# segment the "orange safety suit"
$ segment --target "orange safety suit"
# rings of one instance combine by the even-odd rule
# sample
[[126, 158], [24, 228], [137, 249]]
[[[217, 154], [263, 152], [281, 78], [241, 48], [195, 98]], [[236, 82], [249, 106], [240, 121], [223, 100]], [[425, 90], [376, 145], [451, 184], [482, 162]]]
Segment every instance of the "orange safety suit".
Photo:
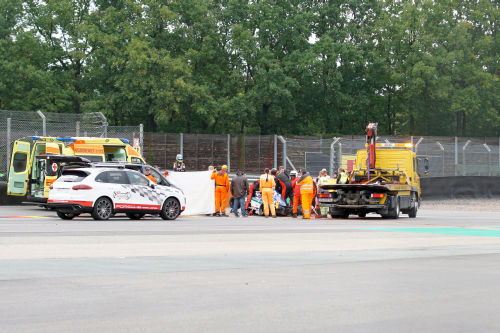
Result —
[[151, 180], [154, 184], [157, 184], [157, 182], [154, 176], [150, 174], [145, 176], [147, 177], [147, 178]]
[[230, 188], [229, 178], [225, 170], [222, 170], [218, 172], [213, 172], [210, 179], [215, 179], [215, 213], [221, 212], [225, 215], [226, 201], [227, 194]]
[[293, 214], [297, 214], [298, 210], [298, 205], [299, 205], [301, 200], [300, 193], [300, 185], [297, 184], [297, 182], [299, 179], [300, 178], [296, 178], [292, 180], [292, 185], [294, 194], [293, 203], [293, 208], [292, 212]]
[[269, 216], [269, 206], [271, 209], [271, 213], [274, 217], [276, 214], [274, 202], [274, 188], [276, 185], [275, 181], [274, 176], [267, 174], [263, 174], [260, 178], [260, 189], [264, 207], [264, 212], [265, 216]]
[[300, 185], [300, 190], [302, 205], [303, 214], [305, 219], [310, 219], [312, 202], [314, 198], [314, 182], [311, 176], [308, 173], [303, 176], [297, 181], [297, 185]]

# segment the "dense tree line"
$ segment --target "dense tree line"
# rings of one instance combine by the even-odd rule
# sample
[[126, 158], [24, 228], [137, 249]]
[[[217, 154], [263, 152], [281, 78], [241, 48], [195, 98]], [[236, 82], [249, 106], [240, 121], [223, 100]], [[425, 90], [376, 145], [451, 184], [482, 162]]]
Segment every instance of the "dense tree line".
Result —
[[246, 0], [0, 0], [0, 109], [66, 112], [103, 112], [114, 125], [145, 123], [147, 130], [156, 131], [203, 133], [361, 134], [367, 121], [378, 121], [381, 134], [500, 136], [499, 77], [499, 41], [496, 35], [499, 16], [499, 2], [492, 0]]

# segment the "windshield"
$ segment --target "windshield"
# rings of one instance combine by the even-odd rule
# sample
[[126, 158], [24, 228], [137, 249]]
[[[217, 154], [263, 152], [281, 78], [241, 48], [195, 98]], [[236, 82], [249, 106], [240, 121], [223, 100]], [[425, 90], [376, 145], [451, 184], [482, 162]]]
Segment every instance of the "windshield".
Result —
[[125, 147], [120, 147], [106, 146], [104, 147], [105, 157], [105, 161], [108, 162], [126, 162], [127, 158], [126, 150]]

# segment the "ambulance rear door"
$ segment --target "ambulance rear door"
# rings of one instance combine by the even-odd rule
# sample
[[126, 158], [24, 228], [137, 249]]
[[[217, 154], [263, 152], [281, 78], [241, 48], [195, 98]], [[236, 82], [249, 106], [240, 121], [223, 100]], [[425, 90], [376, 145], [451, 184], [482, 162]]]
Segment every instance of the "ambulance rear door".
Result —
[[13, 147], [9, 171], [8, 184], [7, 194], [15, 196], [22, 196], [26, 195], [27, 191], [28, 180], [30, 167], [29, 160], [30, 162], [30, 143], [22, 141], [15, 141]]

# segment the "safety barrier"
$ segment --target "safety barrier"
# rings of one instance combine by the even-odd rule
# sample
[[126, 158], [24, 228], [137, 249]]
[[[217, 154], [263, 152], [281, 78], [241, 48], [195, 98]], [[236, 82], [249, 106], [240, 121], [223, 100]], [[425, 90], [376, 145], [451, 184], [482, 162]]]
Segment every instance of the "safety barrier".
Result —
[[422, 195], [424, 200], [435, 199], [477, 198], [485, 198], [500, 197], [500, 177], [480, 176], [459, 176], [455, 177], [440, 177], [426, 178], [422, 179]]

